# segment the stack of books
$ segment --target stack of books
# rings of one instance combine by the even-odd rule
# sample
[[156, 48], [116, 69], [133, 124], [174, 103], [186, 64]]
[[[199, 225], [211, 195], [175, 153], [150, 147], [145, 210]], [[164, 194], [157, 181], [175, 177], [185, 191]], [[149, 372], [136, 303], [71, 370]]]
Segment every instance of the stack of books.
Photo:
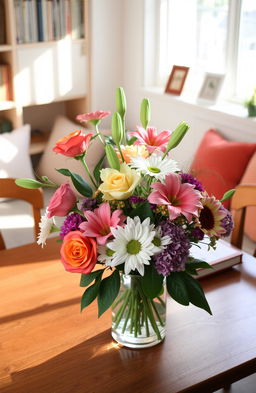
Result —
[[10, 75], [10, 65], [6, 64], [0, 64], [0, 101], [10, 101], [11, 99], [11, 94]]
[[16, 24], [16, 37], [17, 43], [26, 43], [52, 41], [61, 39], [68, 35], [75, 39], [84, 38], [84, 0], [14, 0]]

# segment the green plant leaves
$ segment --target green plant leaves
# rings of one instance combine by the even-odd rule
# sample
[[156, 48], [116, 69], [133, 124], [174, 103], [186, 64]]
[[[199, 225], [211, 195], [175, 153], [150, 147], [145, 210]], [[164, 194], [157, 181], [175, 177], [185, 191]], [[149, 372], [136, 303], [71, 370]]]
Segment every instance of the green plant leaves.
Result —
[[191, 260], [186, 262], [185, 267], [186, 272], [190, 274], [196, 275], [198, 274], [196, 269], [202, 268], [205, 269], [213, 269], [213, 267], [206, 262], [198, 259], [193, 259]]
[[199, 282], [189, 274], [185, 272], [172, 272], [167, 278], [167, 290], [171, 297], [179, 303], [187, 306], [191, 303], [198, 307], [203, 309], [212, 315], [210, 308], [203, 291]]
[[222, 202], [223, 202], [229, 199], [233, 196], [236, 191], [235, 189], [231, 189], [225, 193], [224, 194], [221, 200], [219, 201]]
[[81, 274], [80, 285], [81, 287], [85, 287], [89, 285], [92, 282], [100, 275], [102, 275], [102, 270], [97, 270], [87, 274]]
[[181, 304], [185, 306], [189, 306], [189, 297], [183, 275], [185, 274], [182, 272], [172, 272], [167, 278], [167, 290], [171, 297], [176, 301]]
[[120, 287], [120, 277], [119, 273], [116, 269], [111, 275], [103, 279], [100, 284], [98, 298], [98, 317], [99, 317], [111, 306], [118, 294]]
[[29, 189], [37, 189], [42, 187], [47, 186], [47, 185], [36, 180], [31, 179], [27, 178], [20, 178], [15, 180], [15, 184], [21, 187]]
[[131, 217], [139, 216], [141, 220], [142, 221], [148, 217], [150, 218], [151, 222], [153, 222], [153, 214], [148, 201], [146, 201], [144, 202], [134, 209], [133, 209], [129, 215]]
[[145, 271], [144, 275], [141, 280], [142, 284], [142, 288], [145, 295], [151, 299], [153, 299], [160, 294], [162, 288], [163, 282], [163, 276], [158, 274], [153, 265], [145, 265]]
[[98, 184], [100, 181], [100, 171], [102, 168], [104, 160], [106, 156], [105, 153], [102, 158], [99, 161], [94, 169], [93, 173], [94, 177]]
[[93, 192], [91, 188], [87, 182], [79, 175], [68, 170], [69, 169], [65, 169], [61, 168], [63, 169], [56, 169], [57, 171], [65, 176], [71, 177], [72, 182], [77, 191], [82, 195], [87, 197], [91, 197], [93, 194]]
[[91, 304], [98, 294], [101, 281], [101, 278], [104, 270], [101, 270], [101, 274], [97, 275], [96, 280], [95, 278], [95, 283], [87, 288], [82, 296], [81, 301], [81, 311], [90, 304]]

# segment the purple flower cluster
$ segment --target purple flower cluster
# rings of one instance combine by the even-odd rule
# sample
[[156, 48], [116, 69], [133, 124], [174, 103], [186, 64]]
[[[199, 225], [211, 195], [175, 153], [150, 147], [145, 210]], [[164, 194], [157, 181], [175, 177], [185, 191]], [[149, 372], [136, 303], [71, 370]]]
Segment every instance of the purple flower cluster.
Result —
[[230, 212], [230, 211], [223, 207], [222, 206], [220, 210], [224, 211], [226, 214], [226, 215], [221, 221], [221, 225], [226, 231], [223, 235], [222, 233], [222, 237], [228, 237], [231, 233], [233, 229], [234, 225], [231, 213]]
[[142, 203], [146, 201], [146, 198], [143, 198], [139, 196], [135, 195], [134, 195], [130, 197], [129, 198], [129, 202], [133, 204], [135, 204]]
[[63, 239], [67, 233], [68, 234], [71, 231], [75, 231], [79, 229], [79, 225], [84, 221], [85, 221], [85, 217], [84, 219], [80, 214], [76, 213], [71, 213], [71, 214], [67, 216], [63, 223], [61, 227], [60, 236]]
[[193, 229], [191, 233], [191, 235], [193, 239], [193, 241], [197, 241], [196, 242], [203, 240], [204, 236], [204, 232], [199, 228], [197, 227]]
[[184, 230], [180, 227], [169, 221], [160, 223], [162, 234], [162, 236], [168, 235], [171, 239], [171, 243], [160, 253], [154, 257], [155, 265], [156, 269], [158, 273], [164, 276], [168, 276], [172, 272], [183, 271], [185, 268], [185, 263], [189, 255], [189, 250], [191, 246], [189, 240], [186, 235]]
[[186, 173], [182, 173], [180, 174], [182, 181], [182, 183], [188, 183], [194, 185], [195, 185], [195, 189], [201, 192], [204, 192], [204, 189], [201, 182], [199, 181], [190, 174]]
[[81, 210], [84, 211], [90, 210], [90, 211], [94, 210], [95, 206], [96, 208], [97, 203], [96, 199], [92, 198], [88, 198], [90, 197], [83, 199], [82, 202], [81, 206]]

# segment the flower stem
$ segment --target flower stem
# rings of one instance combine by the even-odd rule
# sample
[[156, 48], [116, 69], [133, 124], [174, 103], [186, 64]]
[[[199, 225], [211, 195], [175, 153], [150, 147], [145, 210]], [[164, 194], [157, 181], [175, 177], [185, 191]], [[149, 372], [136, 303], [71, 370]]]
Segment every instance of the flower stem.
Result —
[[85, 169], [85, 170], [88, 175], [88, 176], [90, 179], [95, 188], [97, 189], [97, 185], [94, 180], [91, 174], [90, 173], [89, 169], [85, 161], [84, 157], [81, 157], [80, 161]]
[[98, 126], [98, 124], [95, 125], [96, 134], [99, 138], [103, 145], [105, 145], [105, 143], [101, 134], [99, 131]]
[[155, 304], [153, 300], [150, 300], [150, 304], [151, 303], [154, 310], [161, 325], [162, 326], [164, 326], [164, 324], [160, 316]]

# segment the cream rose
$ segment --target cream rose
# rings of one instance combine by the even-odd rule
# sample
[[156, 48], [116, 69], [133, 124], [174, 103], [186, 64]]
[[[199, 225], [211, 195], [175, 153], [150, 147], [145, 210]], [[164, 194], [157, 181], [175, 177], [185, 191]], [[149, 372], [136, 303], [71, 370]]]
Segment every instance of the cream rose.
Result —
[[133, 191], [140, 181], [140, 176], [135, 170], [130, 168], [127, 164], [124, 163], [120, 165], [120, 171], [110, 168], [106, 168], [101, 170], [101, 178], [103, 182], [98, 189], [104, 194], [104, 200], [122, 200], [127, 198], [132, 195]]

